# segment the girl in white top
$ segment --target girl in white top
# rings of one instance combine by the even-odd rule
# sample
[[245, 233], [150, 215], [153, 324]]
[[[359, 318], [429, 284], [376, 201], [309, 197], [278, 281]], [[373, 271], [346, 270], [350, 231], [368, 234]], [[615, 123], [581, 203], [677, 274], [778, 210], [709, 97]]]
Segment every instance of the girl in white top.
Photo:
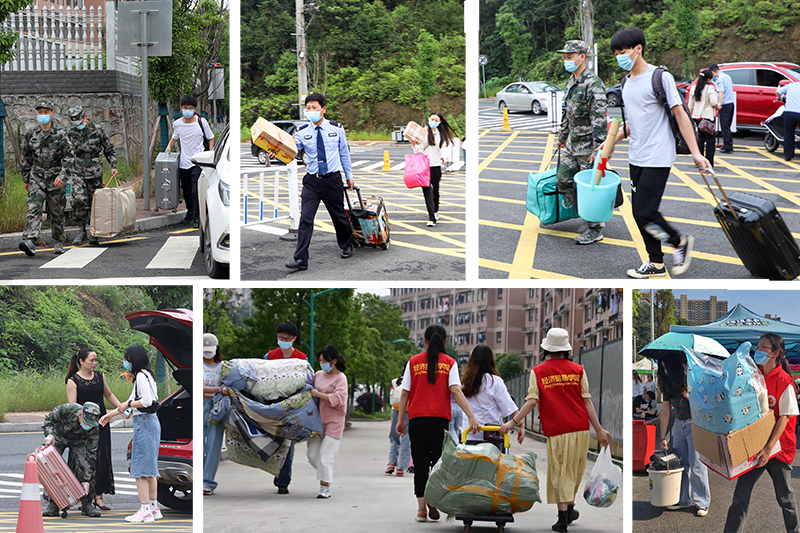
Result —
[[411, 140], [412, 147], [415, 153], [421, 153], [428, 156], [430, 164], [430, 187], [422, 187], [429, 218], [427, 227], [434, 227], [439, 218], [438, 214], [439, 204], [439, 186], [441, 178], [441, 167], [445, 162], [442, 152], [442, 147], [451, 145], [456, 134], [439, 111], [435, 111], [430, 116], [428, 120], [427, 134], [425, 140], [421, 143]]
[[[690, 90], [688, 100], [688, 106], [691, 112], [692, 119], [698, 124], [704, 119], [708, 120], [713, 123], [715, 122], [715, 110], [721, 107], [718, 103], [718, 95], [715, 87], [711, 82], [713, 75], [709, 69], [703, 69], [700, 74], [695, 85]], [[712, 165], [715, 151], [715, 135], [704, 132], [698, 129], [698, 147]]]
[[[472, 351], [462, 378], [462, 390], [474, 414], [481, 426], [501, 426], [505, 417], [513, 416], [519, 411], [506, 387], [504, 382], [496, 368], [494, 355], [491, 349], [485, 345], [478, 345]], [[479, 438], [474, 440], [488, 440], [502, 450], [502, 446], [493, 432], [484, 432], [483, 438]], [[472, 440], [468, 435], [468, 442]]]
[[632, 395], [634, 399], [644, 393], [645, 390], [644, 385], [637, 371], [633, 371], [632, 378]]

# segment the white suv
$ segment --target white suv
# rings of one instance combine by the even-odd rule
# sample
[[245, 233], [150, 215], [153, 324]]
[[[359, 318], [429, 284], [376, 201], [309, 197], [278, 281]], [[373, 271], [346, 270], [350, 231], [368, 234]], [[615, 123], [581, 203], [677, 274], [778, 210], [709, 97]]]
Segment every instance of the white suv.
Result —
[[206, 271], [209, 276], [216, 279], [227, 279], [229, 275], [230, 251], [230, 187], [231, 169], [229, 135], [229, 127], [226, 127], [220, 136], [213, 150], [200, 153], [193, 158], [193, 162], [204, 168], [198, 180], [198, 191], [200, 218], [199, 224], [200, 232], [200, 249], [204, 254]]

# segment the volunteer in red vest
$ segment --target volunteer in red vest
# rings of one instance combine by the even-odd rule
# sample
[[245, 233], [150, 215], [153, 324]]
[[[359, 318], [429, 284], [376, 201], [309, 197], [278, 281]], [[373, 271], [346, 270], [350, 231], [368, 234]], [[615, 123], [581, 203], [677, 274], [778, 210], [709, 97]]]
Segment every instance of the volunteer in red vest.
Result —
[[[775, 414], [776, 422], [766, 446], [757, 454], [758, 466], [738, 477], [731, 505], [728, 511], [724, 532], [740, 532], [744, 530], [744, 523], [754, 485], [765, 471], [771, 476], [778, 503], [782, 511], [786, 532], [800, 533], [798, 521], [798, 507], [792, 487], [792, 464], [796, 449], [796, 417], [799, 413], [795, 386], [791, 376], [789, 364], [785, 356], [785, 347], [783, 338], [772, 332], [761, 337], [754, 355], [755, 362], [759, 365], [767, 386], [769, 405]], [[781, 450], [775, 457], [769, 458], [771, 450], [779, 441]]]
[[501, 427], [501, 432], [507, 433], [516, 426], [520, 426], [528, 414], [538, 405], [542, 431], [547, 438], [548, 471], [547, 476], [547, 501], [558, 505], [558, 520], [552, 527], [553, 531], [566, 532], [568, 524], [578, 519], [580, 513], [574, 509], [574, 501], [585, 471], [590, 436], [589, 431], [590, 422], [595, 431], [599, 445], [608, 446], [611, 436], [599, 423], [590, 395], [588, 382], [583, 367], [567, 359], [572, 349], [568, 339], [568, 332], [561, 328], [551, 328], [541, 346], [545, 360], [531, 371], [529, 391], [525, 403], [517, 414]]
[[457, 403], [468, 416], [470, 427], [474, 433], [478, 431], [479, 424], [462, 393], [458, 365], [445, 351], [446, 331], [441, 325], [435, 324], [428, 327], [424, 334], [426, 351], [411, 357], [404, 373], [396, 432], [402, 437], [406, 432], [406, 410], [409, 418], [408, 429], [414, 466], [414, 489], [418, 505], [416, 521], [439, 520], [440, 514], [436, 508], [425, 504], [424, 495], [430, 469], [436, 464], [441, 456], [445, 435], [448, 431], [451, 414], [450, 396], [455, 397]]
[[[293, 343], [297, 339], [298, 333], [298, 328], [293, 322], [283, 322], [277, 325], [277, 339], [278, 347], [268, 352], [263, 359], [272, 360], [288, 359], [293, 358], [307, 360], [307, 355], [293, 347]], [[274, 484], [278, 490], [278, 494], [289, 494], [288, 487], [291, 481], [295, 442], [292, 440], [289, 452], [279, 474], [274, 480]]]

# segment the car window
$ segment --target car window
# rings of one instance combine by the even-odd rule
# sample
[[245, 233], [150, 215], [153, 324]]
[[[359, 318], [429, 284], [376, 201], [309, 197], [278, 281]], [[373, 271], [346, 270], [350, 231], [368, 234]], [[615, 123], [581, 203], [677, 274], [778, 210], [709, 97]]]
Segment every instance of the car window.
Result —
[[532, 93], [531, 89], [526, 86], [522, 85], [524, 86], [519, 86], [520, 90], [519, 92], [520, 92], [524, 94], [530, 94]]
[[504, 92], [509, 93], [514, 93], [518, 92], [517, 89], [517, 85], [515, 84], [511, 84], [505, 88]]
[[225, 151], [225, 145], [227, 144], [229, 133], [229, 129], [227, 126], [224, 131], [220, 135], [215, 143], [214, 154], [214, 163], [217, 164]]
[[765, 69], [758, 69], [756, 72], [757, 85], [761, 86], [778, 87], [780, 81], [788, 79], [787, 77], [780, 73], [776, 71]]
[[529, 83], [528, 86], [529, 87], [535, 92], [543, 92], [546, 85], [547, 84], [539, 83]]
[[733, 84], [740, 85], [753, 85], [753, 82], [751, 78], [752, 69], [726, 69], [724, 72], [730, 76]]

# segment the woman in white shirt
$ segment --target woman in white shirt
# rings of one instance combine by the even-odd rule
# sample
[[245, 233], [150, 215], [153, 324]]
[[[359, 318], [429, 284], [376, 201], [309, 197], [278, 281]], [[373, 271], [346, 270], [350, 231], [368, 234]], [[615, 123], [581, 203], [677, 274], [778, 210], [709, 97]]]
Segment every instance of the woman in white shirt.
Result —
[[[688, 101], [688, 106], [691, 112], [692, 119], [699, 125], [703, 118], [713, 123], [715, 122], [715, 109], [719, 109], [717, 92], [715, 87], [711, 82], [713, 75], [710, 70], [704, 69], [700, 74], [695, 85], [690, 90]], [[699, 150], [707, 158], [712, 167], [715, 150], [715, 134], [704, 132], [698, 129], [697, 137]]]
[[415, 153], [422, 153], [428, 156], [430, 164], [430, 187], [422, 187], [429, 218], [427, 227], [434, 227], [439, 218], [438, 214], [440, 193], [439, 188], [441, 177], [441, 167], [445, 162], [442, 152], [442, 147], [451, 145], [456, 134], [440, 112], [436, 111], [429, 115], [426, 139], [421, 143], [411, 140], [412, 145]]
[[634, 399], [644, 393], [645, 390], [644, 385], [637, 371], [634, 370], [632, 374], [632, 395]]
[[[502, 426], [504, 417], [514, 416], [519, 410], [510, 395], [503, 380], [496, 368], [494, 355], [491, 349], [485, 345], [478, 345], [472, 351], [462, 378], [462, 390], [474, 414], [481, 426]], [[502, 436], [499, 432], [483, 432], [483, 438], [472, 438], [468, 435], [467, 442], [476, 442], [489, 441], [503, 451]]]
[[117, 415], [124, 414], [127, 409], [132, 409], [134, 431], [131, 447], [131, 458], [130, 475], [135, 478], [141, 507], [136, 513], [125, 518], [129, 522], [152, 522], [163, 517], [157, 503], [158, 456], [160, 444], [161, 427], [156, 412], [148, 412], [155, 403], [157, 407], [157, 386], [152, 372], [149, 366], [149, 360], [145, 346], [133, 345], [126, 349], [123, 361], [123, 367], [135, 377], [134, 388], [127, 402], [122, 403], [114, 410], [109, 412], [101, 418], [100, 423], [104, 425]]

